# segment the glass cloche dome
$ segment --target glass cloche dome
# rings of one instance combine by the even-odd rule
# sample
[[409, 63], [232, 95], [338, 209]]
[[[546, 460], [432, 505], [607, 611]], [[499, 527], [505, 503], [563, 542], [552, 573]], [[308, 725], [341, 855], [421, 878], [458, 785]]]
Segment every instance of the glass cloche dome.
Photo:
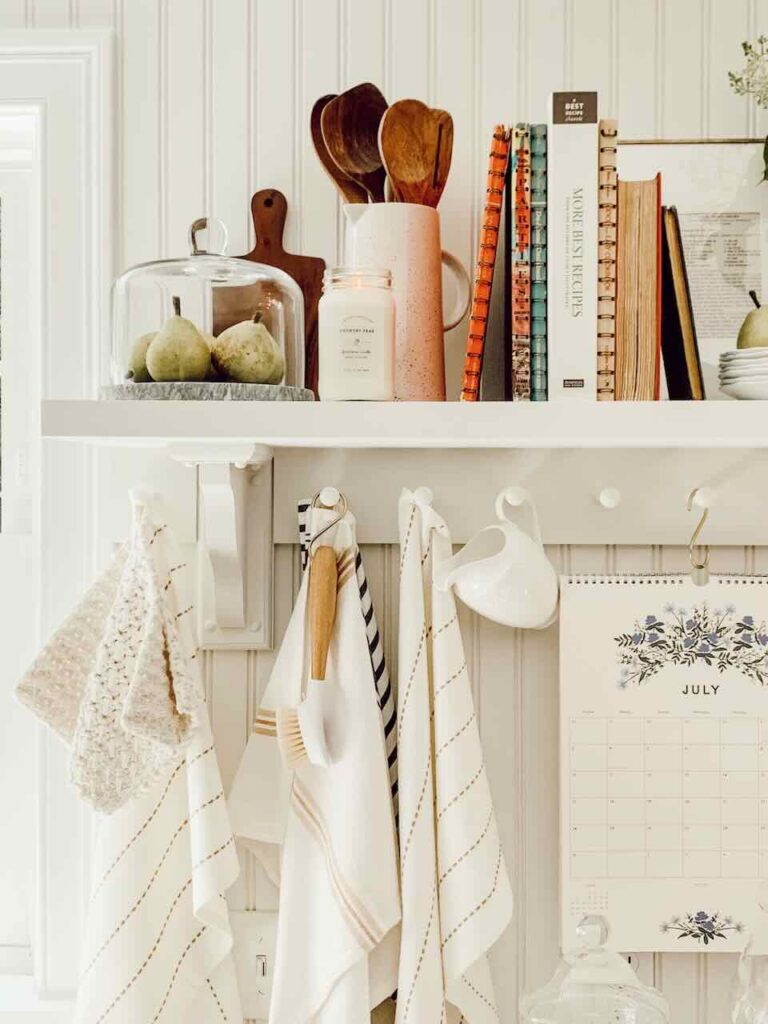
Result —
[[525, 1024], [669, 1024], [670, 1015], [669, 1006], [660, 992], [641, 983], [631, 966], [620, 955], [605, 948], [608, 936], [608, 925], [603, 917], [588, 917], [583, 919], [577, 930], [582, 945], [577, 951], [564, 956], [553, 977], [546, 985], [521, 1000], [521, 1021]]
[[[302, 390], [298, 397], [312, 397], [304, 391], [304, 308], [302, 291], [290, 276], [277, 268], [225, 255], [227, 236], [223, 223], [202, 217], [190, 226], [190, 256], [139, 264], [121, 275], [113, 285], [111, 349], [102, 376], [104, 398], [207, 398], [212, 397], [269, 399], [278, 397], [276, 385]], [[201, 247], [201, 234], [208, 233], [205, 248]]]

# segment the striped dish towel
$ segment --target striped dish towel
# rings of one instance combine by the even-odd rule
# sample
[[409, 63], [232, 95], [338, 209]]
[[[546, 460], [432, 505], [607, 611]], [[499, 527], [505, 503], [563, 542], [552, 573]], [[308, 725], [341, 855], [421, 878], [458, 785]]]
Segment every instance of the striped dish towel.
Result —
[[[276, 737], [276, 709], [298, 705], [306, 675], [308, 573], [304, 577], [230, 795], [229, 808], [236, 836], [252, 851], [280, 891], [275, 968], [269, 1014], [270, 1024], [358, 1024], [391, 995], [396, 986], [400, 911], [396, 840], [384, 736], [377, 692], [371, 681], [371, 659], [354, 567], [356, 544], [354, 517], [349, 512], [322, 540], [334, 546], [340, 566], [336, 613], [327, 666], [328, 710], [324, 725], [332, 762], [326, 767], [300, 763], [292, 773], [284, 767]], [[333, 514], [324, 508], [311, 510], [315, 531], [332, 520]]]
[[99, 821], [94, 859], [94, 885], [88, 910], [74, 1024], [183, 1024], [192, 1019], [203, 1024], [243, 1020], [232, 954], [233, 938], [224, 894], [238, 876], [239, 866], [210, 729], [206, 720], [173, 769], [150, 791]]
[[451, 553], [451, 539], [446, 524], [431, 507], [431, 495], [425, 489], [402, 492], [399, 508], [401, 562], [398, 723], [400, 790], [400, 854], [403, 915], [396, 1024], [465, 1020], [469, 1024], [499, 1024], [487, 954], [511, 920], [512, 895], [485, 770], [477, 722], [454, 598], [433, 586], [433, 572]]
[[[355, 559], [355, 566], [362, 612], [366, 626], [366, 632], [374, 679], [383, 721], [394, 811], [397, 819], [398, 811], [397, 723], [397, 714], [392, 684], [386, 664], [383, 645], [375, 614], [361, 553], [357, 547]], [[306, 570], [309, 554], [310, 535], [308, 526], [311, 504], [310, 500], [301, 500], [298, 504], [298, 528], [302, 570]]]
[[[72, 745], [76, 743], [79, 698], [88, 699], [85, 677], [92, 681], [100, 633], [111, 639], [102, 665], [131, 668], [131, 691], [117, 710], [122, 723], [176, 739], [165, 704], [171, 698], [178, 705], [177, 682], [187, 688], [187, 703], [194, 708], [194, 719], [185, 724], [184, 745], [168, 745], [164, 757], [152, 756], [148, 743], [138, 748], [111, 728], [100, 735], [118, 737], [117, 746], [101, 751], [105, 765], [98, 763], [93, 743], [81, 769], [99, 770], [95, 788], [78, 787], [85, 796], [104, 795], [109, 761], [124, 771], [135, 764], [137, 748], [144, 759], [141, 791], [127, 799], [124, 775], [119, 778], [120, 807], [95, 819], [94, 879], [83, 940], [82, 967], [73, 1021], [77, 1024], [180, 1024], [193, 1019], [200, 1024], [221, 1024], [243, 1020], [232, 955], [233, 938], [224, 894], [239, 874], [239, 863], [228, 815], [198, 668], [192, 625], [195, 612], [183, 595], [188, 592], [187, 569], [166, 528], [153, 525], [146, 510], [136, 505], [132, 540], [119, 591], [138, 599], [139, 616], [129, 629], [120, 615], [136, 605], [116, 597], [110, 614], [111, 576], [102, 577], [87, 594], [77, 616], [68, 618], [23, 684], [22, 699]], [[166, 654], [164, 665], [140, 655], [156, 647]], [[165, 685], [163, 701], [147, 686], [160, 678]], [[157, 606], [150, 616], [143, 603], [151, 597]], [[128, 699], [139, 692], [145, 699], [132, 705]], [[44, 671], [52, 658], [53, 671]]]

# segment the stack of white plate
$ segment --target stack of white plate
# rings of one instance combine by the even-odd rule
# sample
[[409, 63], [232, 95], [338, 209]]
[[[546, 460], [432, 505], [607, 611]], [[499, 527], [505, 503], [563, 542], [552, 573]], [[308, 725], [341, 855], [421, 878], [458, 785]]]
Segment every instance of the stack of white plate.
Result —
[[760, 347], [723, 352], [720, 356], [719, 371], [720, 390], [732, 398], [753, 400], [768, 399], [768, 347]]

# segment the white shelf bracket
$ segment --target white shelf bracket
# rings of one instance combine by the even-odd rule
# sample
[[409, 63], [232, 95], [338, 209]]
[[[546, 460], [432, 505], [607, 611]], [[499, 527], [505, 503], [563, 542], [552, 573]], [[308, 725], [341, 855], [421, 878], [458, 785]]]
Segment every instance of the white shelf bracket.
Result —
[[185, 464], [198, 467], [198, 537], [199, 541], [198, 592], [199, 630], [201, 647], [217, 649], [266, 649], [272, 645], [273, 564], [272, 508], [273, 504], [272, 450], [266, 446], [252, 443], [200, 443], [170, 445], [168, 453]]

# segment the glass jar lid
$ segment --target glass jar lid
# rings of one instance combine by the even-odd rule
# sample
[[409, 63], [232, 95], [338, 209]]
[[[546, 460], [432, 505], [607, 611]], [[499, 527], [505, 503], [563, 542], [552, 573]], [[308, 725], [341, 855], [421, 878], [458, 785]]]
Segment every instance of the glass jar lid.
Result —
[[[192, 222], [189, 231], [189, 255], [147, 262], [135, 265], [123, 276], [163, 277], [198, 278], [208, 281], [213, 285], [233, 286], [250, 284], [256, 277], [263, 276], [264, 268], [248, 260], [226, 255], [228, 233], [224, 223], [215, 218], [201, 217]], [[267, 273], [289, 288], [296, 285], [283, 271], [270, 267]], [[201, 237], [204, 232], [207, 237], [204, 244]]]
[[628, 962], [618, 954], [606, 948], [609, 931], [607, 922], [600, 915], [583, 918], [577, 930], [581, 946], [574, 952], [565, 954], [551, 980], [545, 986], [520, 1000], [523, 1024], [669, 1024], [669, 1007], [664, 997], [656, 989], [643, 985]]

